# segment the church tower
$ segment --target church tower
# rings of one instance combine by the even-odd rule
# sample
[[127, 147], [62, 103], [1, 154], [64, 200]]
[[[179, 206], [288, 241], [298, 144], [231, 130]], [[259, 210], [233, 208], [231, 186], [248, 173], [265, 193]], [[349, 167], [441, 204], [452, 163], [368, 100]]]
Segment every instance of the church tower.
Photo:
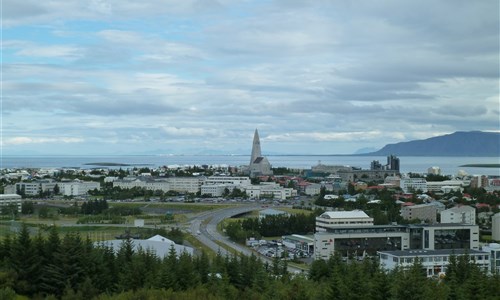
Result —
[[256, 128], [254, 135], [250, 164], [249, 165], [249, 174], [252, 178], [257, 176], [266, 175], [271, 175], [273, 174], [271, 165], [270, 164], [266, 157], [263, 157], [261, 151], [260, 139], [259, 136], [258, 131]]
[[250, 164], [251, 165], [257, 158], [262, 156], [261, 151], [260, 140], [258, 132], [258, 131], [256, 128], [254, 135], [252, 148]]

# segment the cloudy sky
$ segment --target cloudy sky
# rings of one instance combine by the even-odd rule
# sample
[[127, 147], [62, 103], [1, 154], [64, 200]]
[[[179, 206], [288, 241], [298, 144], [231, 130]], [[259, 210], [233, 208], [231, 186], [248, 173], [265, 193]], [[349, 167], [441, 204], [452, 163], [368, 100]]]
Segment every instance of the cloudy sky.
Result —
[[264, 154], [350, 154], [361, 148], [380, 148], [386, 144], [472, 130], [499, 131], [499, 0], [332, 1], [288, 0], [49, 0], [2, 0], [2, 138], [4, 154], [50, 154], [249, 153], [254, 130], [258, 127]]

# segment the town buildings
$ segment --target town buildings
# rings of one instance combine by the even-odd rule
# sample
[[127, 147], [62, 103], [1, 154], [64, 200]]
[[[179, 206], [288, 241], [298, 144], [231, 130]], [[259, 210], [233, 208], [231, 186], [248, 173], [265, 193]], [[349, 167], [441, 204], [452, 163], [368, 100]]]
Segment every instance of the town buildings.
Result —
[[369, 217], [366, 213], [360, 210], [354, 210], [352, 211], [329, 211], [325, 212], [316, 218], [316, 232], [325, 232], [329, 229], [332, 229], [344, 227], [367, 226], [373, 226], [373, 218]]
[[426, 193], [428, 191], [427, 186], [427, 181], [423, 178], [412, 178], [408, 177], [406, 178], [401, 178], [400, 181], [400, 187], [403, 191], [405, 193], [410, 193], [418, 191]]
[[437, 223], [437, 206], [431, 203], [426, 204], [412, 205], [402, 205], [400, 212], [402, 217], [407, 220], [414, 220], [418, 219], [418, 220], [430, 223]]
[[490, 243], [484, 246], [483, 246], [481, 250], [489, 254], [490, 261], [490, 265], [489, 272], [493, 274], [500, 274], [500, 244], [496, 243]]
[[479, 250], [479, 226], [469, 224], [422, 224], [400, 225], [396, 224], [386, 225], [373, 225], [373, 220], [360, 210], [351, 212], [326, 212], [316, 218], [315, 248], [315, 259], [326, 259], [336, 251], [343, 256], [356, 256], [375, 255], [379, 251], [414, 250], [466, 249]]
[[500, 213], [498, 213], [494, 215], [492, 217], [492, 239], [500, 242]]
[[470, 206], [466, 205], [457, 206], [440, 212], [441, 223], [456, 223], [469, 224], [476, 225], [476, 209]]
[[20, 195], [14, 194], [0, 194], [0, 208], [11, 206], [16, 208], [19, 213], [21, 212], [22, 201], [22, 197]]
[[136, 187], [154, 191], [159, 190], [166, 192], [173, 191], [181, 193], [197, 193], [204, 181], [205, 177], [179, 177], [157, 178], [148, 176], [146, 177], [144, 176], [140, 177], [130, 176], [122, 179], [113, 181], [113, 187], [120, 187], [124, 189], [128, 189]]
[[390, 271], [396, 268], [409, 268], [414, 264], [416, 259], [419, 259], [428, 277], [444, 275], [450, 262], [450, 256], [453, 255], [458, 256], [463, 255], [467, 255], [470, 263], [475, 263], [483, 272], [488, 272], [490, 268], [490, 255], [487, 253], [482, 251], [467, 249], [441, 249], [439, 250], [420, 250], [398, 251], [379, 251], [380, 265], [383, 269]]

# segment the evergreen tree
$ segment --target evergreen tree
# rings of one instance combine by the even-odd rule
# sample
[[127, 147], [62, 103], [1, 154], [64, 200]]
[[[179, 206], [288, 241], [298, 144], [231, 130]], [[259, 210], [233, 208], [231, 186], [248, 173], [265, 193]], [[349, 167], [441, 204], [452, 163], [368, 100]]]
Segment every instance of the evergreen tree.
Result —
[[27, 225], [23, 223], [22, 227], [16, 237], [13, 241], [10, 250], [10, 259], [11, 267], [16, 274], [15, 290], [17, 294], [26, 295], [32, 295], [35, 291], [35, 286], [31, 284], [34, 282], [35, 276], [34, 270], [36, 270], [39, 259], [34, 249]]

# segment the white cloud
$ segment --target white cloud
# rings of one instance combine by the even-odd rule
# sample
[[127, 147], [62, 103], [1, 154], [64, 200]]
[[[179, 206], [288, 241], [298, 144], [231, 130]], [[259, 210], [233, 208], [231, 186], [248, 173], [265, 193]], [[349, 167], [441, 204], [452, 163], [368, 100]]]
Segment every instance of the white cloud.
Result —
[[9, 138], [5, 138], [3, 141], [4, 145], [8, 146], [11, 145], [36, 144], [55, 143], [81, 143], [85, 141], [83, 138], [67, 137], [56, 138], [46, 137], [13, 137]]
[[460, 130], [495, 130], [499, 128], [498, 87], [498, 3], [494, 1], [418, 2], [379, 1], [354, 5], [348, 1], [186, 1], [78, 0], [26, 1], [4, 0], [4, 37], [3, 92], [4, 134], [12, 146], [48, 143], [56, 147], [65, 139], [27, 138], [35, 134], [40, 137], [68, 135], [82, 137], [77, 150], [97, 144], [119, 152], [121, 145], [147, 144], [154, 148], [182, 149], [201, 147], [215, 147], [231, 151], [243, 145], [249, 148], [248, 138], [257, 126], [275, 152], [289, 152], [282, 144], [293, 145], [297, 152], [316, 151], [331, 153], [330, 148], [353, 152], [358, 148], [417, 138], [424, 138]]

